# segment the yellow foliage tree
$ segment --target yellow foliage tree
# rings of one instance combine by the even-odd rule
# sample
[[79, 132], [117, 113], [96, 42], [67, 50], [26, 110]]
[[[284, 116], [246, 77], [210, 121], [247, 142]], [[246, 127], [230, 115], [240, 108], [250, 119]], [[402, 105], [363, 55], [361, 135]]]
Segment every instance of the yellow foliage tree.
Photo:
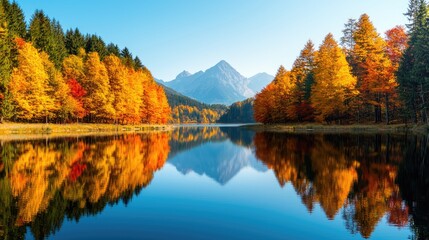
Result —
[[84, 107], [88, 110], [89, 114], [89, 121], [102, 120], [107, 121], [112, 120], [115, 115], [115, 110], [112, 105], [114, 97], [113, 96], [110, 89], [108, 73], [104, 65], [100, 60], [99, 56], [97, 52], [92, 52], [87, 55], [87, 58], [84, 64], [84, 69], [85, 77], [82, 82], [82, 84], [85, 89], [87, 94], [84, 99]]
[[43, 64], [43, 60], [37, 50], [30, 44], [21, 39], [16, 40], [18, 51], [18, 66], [13, 71], [9, 85], [9, 89], [14, 101], [16, 104], [16, 115], [18, 119], [26, 120], [39, 121], [52, 116], [55, 109], [55, 104], [53, 98], [48, 93], [52, 91], [49, 82], [49, 77]]
[[314, 78], [315, 82], [312, 88], [311, 95], [311, 102], [316, 114], [316, 120], [320, 122], [326, 121], [329, 122], [335, 120], [340, 121], [341, 119], [351, 108], [350, 104], [352, 100], [357, 94], [355, 87], [356, 83], [356, 78], [351, 75], [349, 66], [343, 52], [334, 39], [332, 34], [328, 34], [316, 54], [315, 61]]

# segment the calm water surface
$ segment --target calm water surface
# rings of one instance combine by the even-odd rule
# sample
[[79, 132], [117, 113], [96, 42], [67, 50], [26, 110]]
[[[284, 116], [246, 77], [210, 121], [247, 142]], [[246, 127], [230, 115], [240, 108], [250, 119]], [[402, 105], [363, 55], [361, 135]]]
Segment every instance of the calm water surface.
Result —
[[234, 127], [196, 127], [177, 129], [171, 132], [114, 136], [75, 137], [1, 142], [0, 181], [0, 239], [411, 239], [427, 239], [429, 235], [429, 186], [428, 137], [412, 135], [302, 134], [253, 132]]

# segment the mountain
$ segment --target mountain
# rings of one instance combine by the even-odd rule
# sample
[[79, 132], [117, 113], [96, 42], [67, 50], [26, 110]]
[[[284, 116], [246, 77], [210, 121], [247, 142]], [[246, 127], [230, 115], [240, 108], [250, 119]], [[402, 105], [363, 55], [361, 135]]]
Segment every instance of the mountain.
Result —
[[229, 64], [223, 60], [219, 62], [219, 63], [203, 72], [203, 70], [194, 74], [190, 74], [185, 71], [181, 73], [173, 80], [169, 82], [165, 82], [165, 85], [184, 95], [188, 96], [202, 102], [212, 104], [225, 104], [229, 105], [235, 102], [243, 100], [254, 95], [254, 93], [251, 89], [247, 87], [248, 83], [248, 79], [243, 76], [239, 73]]
[[254, 76], [249, 78], [248, 80], [249, 82], [248, 87], [256, 93], [260, 92], [263, 88], [269, 84], [274, 78], [275, 77], [266, 73], [259, 73]]

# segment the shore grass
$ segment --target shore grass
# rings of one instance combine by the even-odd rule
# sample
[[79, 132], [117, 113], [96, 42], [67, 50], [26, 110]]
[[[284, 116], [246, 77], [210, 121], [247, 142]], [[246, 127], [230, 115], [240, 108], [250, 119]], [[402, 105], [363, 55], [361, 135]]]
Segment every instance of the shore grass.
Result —
[[101, 124], [76, 123], [70, 124], [39, 124], [17, 123], [2, 123], [0, 126], [0, 135], [21, 134], [67, 134], [69, 133], [74, 134], [97, 133], [125, 133], [140, 132], [163, 131], [170, 130], [174, 127], [170, 125], [154, 125], [150, 124], [132, 125]]
[[281, 132], [304, 133], [405, 133], [407, 132], [423, 134], [427, 134], [429, 129], [427, 125], [417, 125], [395, 124], [390, 125], [380, 124], [363, 124], [341, 125], [334, 125], [312, 124], [256, 124], [252, 125], [248, 125], [243, 127], [257, 131]]

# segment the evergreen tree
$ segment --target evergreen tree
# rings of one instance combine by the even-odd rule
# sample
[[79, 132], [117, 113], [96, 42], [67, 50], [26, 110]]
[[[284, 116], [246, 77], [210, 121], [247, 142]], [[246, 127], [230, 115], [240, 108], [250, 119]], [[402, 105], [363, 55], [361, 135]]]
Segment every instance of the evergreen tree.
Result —
[[107, 49], [108, 55], [112, 55], [112, 54], [118, 57], [120, 57], [120, 50], [118, 46], [118, 45], [111, 43], [107, 45]]
[[138, 57], [137, 55], [134, 59], [134, 69], [137, 70], [142, 69], [144, 66], [141, 61]]
[[59, 23], [55, 20], [51, 20], [40, 10], [36, 10], [31, 20], [30, 25], [29, 31], [30, 39], [36, 48], [49, 54], [50, 60], [54, 63], [57, 68], [60, 68], [63, 60], [66, 54], [66, 50], [64, 42], [64, 34], [62, 29]]
[[78, 55], [78, 52], [80, 48], [85, 48], [85, 39], [84, 37], [76, 27], [74, 30], [72, 29], [67, 30], [66, 34], [65, 35], [65, 45], [68, 54]]
[[343, 35], [341, 38], [340, 44], [343, 48], [346, 54], [346, 59], [352, 67], [353, 63], [353, 51], [355, 43], [355, 41], [353, 35], [356, 30], [357, 26], [357, 21], [354, 19], [349, 19], [347, 23], [344, 26]]
[[407, 117], [411, 117], [414, 122], [418, 122], [420, 118], [422, 122], [428, 122], [428, 114], [427, 107], [428, 98], [426, 89], [429, 87], [428, 73], [426, 69], [427, 64], [428, 46], [428, 23], [427, 19], [428, 15], [428, 7], [424, 0], [410, 0], [408, 12], [406, 14], [410, 22], [407, 26], [409, 30], [409, 37], [408, 48], [405, 52], [400, 63], [397, 75], [398, 76], [399, 92], [405, 104], [406, 113]]
[[20, 37], [22, 38], [26, 36], [26, 27], [25, 18], [22, 10], [15, 1], [11, 3], [10, 4], [8, 0], [2, 0], [2, 5], [5, 12], [8, 24], [8, 28], [10, 36]]
[[12, 70], [12, 56], [11, 50], [13, 45], [9, 33], [7, 21], [5, 12], [2, 4], [0, 4], [0, 101], [1, 117], [0, 122], [3, 122], [4, 117], [7, 119], [11, 117], [13, 109], [12, 104], [10, 100], [10, 95], [7, 86], [8, 86]]
[[288, 116], [290, 119], [300, 121], [300, 122], [312, 120], [312, 111], [309, 100], [308, 91], [310, 89], [313, 82], [311, 80], [314, 67], [314, 58], [315, 52], [313, 43], [309, 40], [301, 52], [299, 57], [294, 62], [291, 72], [291, 76], [294, 82], [293, 90], [291, 94], [291, 99], [293, 103], [288, 110]]
[[101, 59], [102, 61], [108, 54], [108, 52], [104, 41], [99, 36], [92, 34], [94, 35], [86, 35], [85, 40], [86, 42], [85, 49], [87, 53], [96, 52], [97, 52], [99, 56]]
[[133, 57], [131, 53], [127, 47], [126, 47], [121, 51], [120, 56], [122, 57], [124, 64], [128, 67], [134, 67]]

